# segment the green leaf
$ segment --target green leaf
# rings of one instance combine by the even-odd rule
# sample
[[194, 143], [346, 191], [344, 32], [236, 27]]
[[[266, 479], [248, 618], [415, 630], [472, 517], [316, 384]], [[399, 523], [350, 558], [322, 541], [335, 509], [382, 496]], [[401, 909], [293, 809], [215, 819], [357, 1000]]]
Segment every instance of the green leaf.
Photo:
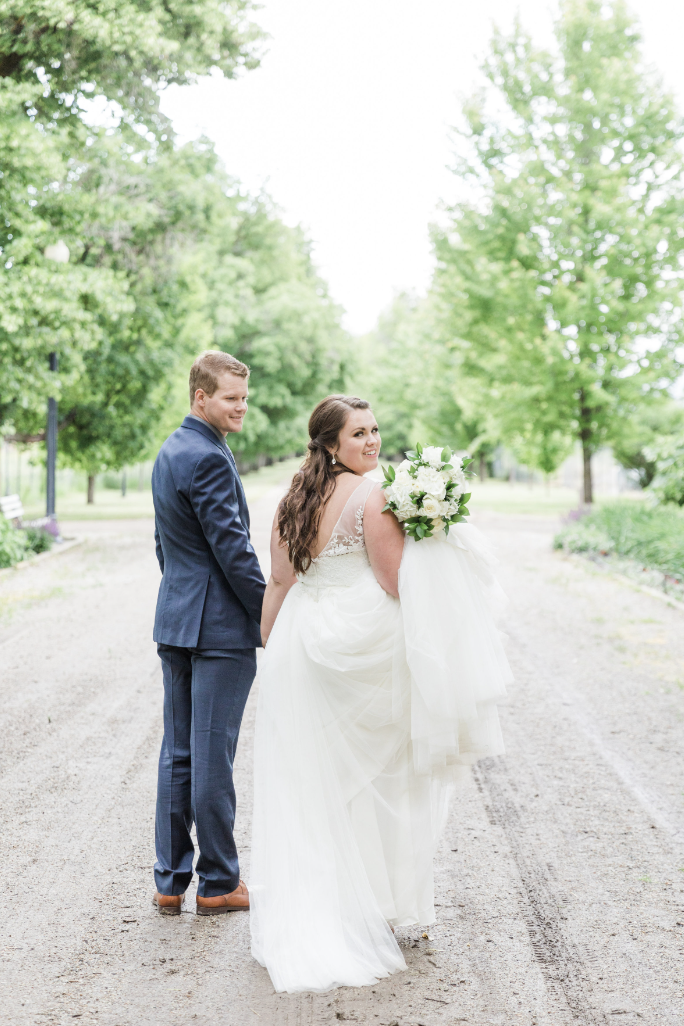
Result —
[[471, 514], [466, 506], [460, 506], [459, 509], [459, 514], [463, 516], [468, 516]]
[[472, 493], [464, 493], [461, 497], [461, 503], [466, 503], [470, 500]]
[[474, 458], [466, 458], [462, 460], [462, 466], [464, 469], [474, 462]]
[[416, 443], [416, 445], [415, 449], [417, 454], [421, 455], [423, 451], [423, 447], [420, 443]]
[[451, 459], [452, 453], [451, 449], [448, 447], [443, 447], [441, 455], [442, 460], [448, 463]]

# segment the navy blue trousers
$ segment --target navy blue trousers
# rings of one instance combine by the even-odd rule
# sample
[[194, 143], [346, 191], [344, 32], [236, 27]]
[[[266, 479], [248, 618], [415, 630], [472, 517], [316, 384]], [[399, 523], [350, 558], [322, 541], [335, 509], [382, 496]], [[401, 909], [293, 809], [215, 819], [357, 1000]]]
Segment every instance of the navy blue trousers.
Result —
[[164, 686], [164, 733], [159, 762], [155, 836], [157, 860], [154, 869], [157, 890], [164, 895], [177, 895], [185, 892], [192, 879], [194, 847], [190, 832], [194, 821], [200, 855], [197, 862], [198, 894], [207, 897], [229, 893], [239, 885], [238, 856], [233, 836], [236, 802], [233, 781], [233, 765], [243, 712], [256, 671], [256, 649], [202, 651], [159, 644], [157, 649], [162, 662]]

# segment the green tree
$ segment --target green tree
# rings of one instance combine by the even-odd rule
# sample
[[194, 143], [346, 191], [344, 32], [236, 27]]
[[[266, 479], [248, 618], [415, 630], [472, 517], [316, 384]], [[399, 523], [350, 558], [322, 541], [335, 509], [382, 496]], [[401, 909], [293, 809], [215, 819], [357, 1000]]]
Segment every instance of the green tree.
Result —
[[[0, 273], [0, 358], [3, 368], [0, 421], [20, 441], [43, 439], [46, 396], [56, 394], [60, 411], [60, 460], [93, 474], [104, 468], [116, 469], [146, 454], [165, 427], [174, 428], [172, 407], [189, 364], [199, 350], [210, 346], [229, 349], [253, 366], [254, 407], [239, 445], [244, 455], [288, 453], [303, 444], [308, 406], [332, 387], [341, 388], [346, 337], [325, 286], [313, 268], [309, 244], [300, 231], [286, 227], [266, 197], [250, 198], [227, 176], [207, 142], [175, 149], [170, 128], [159, 112], [158, 91], [171, 82], [181, 83], [217, 67], [227, 76], [257, 63], [258, 32], [249, 22], [250, 0], [201, 0], [197, 4], [121, 2], [114, 8], [103, 0], [75, 3], [49, 0], [45, 3], [0, 3], [0, 211], [0, 244], [4, 266]], [[114, 133], [89, 128], [83, 117], [88, 98], [98, 96], [117, 103], [121, 119]], [[70, 249], [70, 262], [60, 267], [45, 259], [44, 250], [60, 238]], [[47, 353], [59, 351], [59, 375], [48, 372]]]
[[[196, 353], [205, 347], [227, 348], [254, 368], [254, 409], [237, 447], [246, 456], [289, 453], [303, 444], [308, 407], [332, 385], [340, 386], [341, 363], [346, 339], [339, 326], [339, 315], [312, 267], [308, 244], [299, 230], [285, 227], [267, 198], [246, 197], [222, 169], [210, 144], [204, 141], [174, 150], [145, 141], [125, 127], [117, 133], [91, 132], [83, 149], [69, 164], [69, 188], [42, 196], [38, 206], [71, 250], [71, 264], [50, 272], [57, 281], [71, 282], [74, 268], [82, 275], [101, 275], [120, 284], [125, 301], [109, 319], [99, 315], [98, 332], [77, 350], [77, 359], [65, 351], [60, 367], [60, 460], [88, 472], [90, 497], [95, 474], [104, 468], [118, 469], [148, 453], [163, 430], [177, 427], [168, 407], [177, 377], [185, 378]], [[44, 397], [34, 388], [29, 401], [17, 391], [5, 414], [13, 420], [17, 439], [40, 439], [44, 420]], [[183, 415], [188, 406], [185, 386], [180, 391]]]
[[652, 484], [653, 493], [664, 503], [672, 503], [684, 507], [684, 430], [676, 434], [659, 438], [652, 446], [645, 449], [646, 458], [656, 463], [656, 472]]
[[601, 445], [612, 440], [643, 400], [664, 392], [681, 369], [675, 356], [681, 333], [680, 258], [684, 243], [682, 188], [682, 122], [661, 85], [642, 68], [638, 29], [624, 4], [592, 0], [564, 0], [556, 30], [558, 52], [537, 51], [518, 23], [510, 38], [497, 33], [484, 70], [504, 111], [497, 117], [486, 95], [473, 98], [465, 107], [469, 155], [456, 169], [479, 192], [477, 201], [457, 205], [451, 212], [451, 224], [434, 238], [439, 260], [434, 289], [447, 312], [442, 333], [448, 346], [460, 353], [462, 373], [481, 382], [503, 435], [529, 463], [552, 471], [576, 439], [581, 442], [584, 461], [584, 500], [592, 502], [591, 456]]
[[[159, 150], [167, 150], [166, 163], [174, 163], [172, 132], [159, 111], [159, 90], [170, 83], [183, 83], [217, 68], [229, 77], [256, 64], [259, 33], [249, 19], [251, 0], [201, 0], [193, 4], [97, 0], [49, 0], [38, 2], [0, 2], [0, 255], [0, 359], [1, 363], [0, 424], [11, 422], [19, 433], [39, 439], [47, 394], [55, 394], [62, 403], [63, 452], [75, 460], [71, 437], [89, 438], [81, 458], [101, 464], [96, 438], [108, 436], [101, 446], [109, 461], [122, 458], [132, 432], [115, 430], [126, 402], [113, 403], [112, 393], [129, 397], [142, 388], [146, 395], [164, 360], [154, 358], [163, 329], [175, 334], [169, 310], [177, 277], [169, 272], [173, 262], [163, 246], [189, 226], [154, 191], [154, 175], [147, 172], [165, 167]], [[112, 101], [122, 120], [112, 141], [84, 125], [84, 108], [93, 96]], [[92, 383], [98, 378], [117, 376], [120, 388], [92, 389], [91, 418], [77, 395], [85, 377]], [[44, 259], [44, 249], [63, 237], [73, 254], [64, 268]], [[153, 129], [160, 143], [154, 147], [126, 128], [131, 124]], [[48, 371], [47, 354], [59, 352], [59, 376]], [[202, 181], [195, 181], [196, 207], [202, 207]], [[134, 420], [144, 430], [146, 403]], [[115, 457], [109, 440], [119, 437], [120, 457]], [[135, 159], [144, 165], [136, 175]]]
[[620, 420], [613, 438], [613, 451], [616, 458], [626, 469], [636, 471], [642, 488], [649, 487], [657, 471], [657, 458], [651, 455], [651, 450], [668, 444], [670, 438], [684, 431], [684, 406], [672, 400], [662, 399], [640, 404], [636, 409], [633, 416]]
[[482, 474], [497, 442], [495, 422], [486, 412], [479, 383], [461, 373], [462, 356], [457, 349], [440, 344], [441, 317], [433, 294], [423, 299], [401, 293], [379, 320], [378, 326], [361, 341], [361, 348], [372, 355], [370, 366], [352, 376], [352, 388], [372, 402], [381, 430], [384, 453], [394, 456], [412, 448], [418, 440], [427, 444], [448, 445], [457, 450], [466, 450], [480, 461]]
[[232, 78], [240, 67], [253, 68], [258, 62], [256, 45], [260, 34], [248, 17], [252, 9], [251, 0], [194, 0], [190, 3], [173, 0], [70, 0], [1, 0], [0, 5], [0, 78], [27, 85], [26, 112], [30, 117], [49, 122], [69, 116], [81, 117], [83, 100], [98, 94], [116, 102], [123, 111], [152, 129], [165, 131], [169, 123], [160, 115], [158, 90], [171, 83], [187, 83], [215, 68]]
[[[340, 325], [341, 311], [329, 298], [326, 286], [316, 272], [311, 259], [310, 245], [299, 228], [286, 227], [268, 197], [247, 197], [236, 191], [231, 201], [214, 205], [200, 243], [184, 260], [183, 273], [190, 282], [183, 334], [191, 343], [192, 357], [203, 348], [224, 349], [249, 365], [252, 371], [250, 409], [243, 433], [231, 442], [244, 461], [262, 454], [277, 456], [290, 454], [306, 445], [306, 426], [311, 407], [327, 393], [344, 388], [348, 338]], [[177, 390], [178, 404], [164, 420], [165, 430], [173, 430], [187, 410], [187, 365], [183, 365]]]
[[56, 242], [62, 229], [69, 190], [70, 160], [59, 133], [42, 131], [23, 112], [20, 101], [27, 89], [11, 82], [0, 82], [0, 364], [2, 368], [0, 391], [0, 425], [6, 422], [12, 411], [44, 409], [46, 398], [55, 384], [48, 368], [48, 353], [58, 349], [62, 358], [61, 380], [71, 380], [80, 373], [84, 353], [98, 341], [105, 323], [131, 307], [126, 281], [112, 269], [88, 267], [74, 262], [63, 267], [46, 260], [42, 252], [48, 244]]

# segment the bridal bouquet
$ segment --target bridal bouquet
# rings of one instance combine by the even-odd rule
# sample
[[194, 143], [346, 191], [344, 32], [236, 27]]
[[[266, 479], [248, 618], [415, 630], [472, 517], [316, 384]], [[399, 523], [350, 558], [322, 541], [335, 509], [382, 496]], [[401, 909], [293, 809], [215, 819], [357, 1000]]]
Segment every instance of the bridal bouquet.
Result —
[[443, 529], [447, 535], [451, 525], [464, 521], [469, 512], [467, 505], [471, 493], [466, 491], [467, 485], [466, 476], [474, 476], [466, 469], [473, 461], [469, 458], [455, 457], [451, 449], [417, 444], [415, 450], [406, 452], [406, 457], [396, 469], [391, 465], [383, 469], [385, 480], [382, 486], [386, 491], [386, 505], [383, 510], [391, 510], [408, 534], [417, 540], [433, 536], [433, 531]]

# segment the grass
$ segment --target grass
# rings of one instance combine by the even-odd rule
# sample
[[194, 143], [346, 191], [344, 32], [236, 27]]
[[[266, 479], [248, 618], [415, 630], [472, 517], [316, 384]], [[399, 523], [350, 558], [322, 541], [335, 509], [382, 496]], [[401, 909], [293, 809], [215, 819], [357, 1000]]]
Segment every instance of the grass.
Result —
[[468, 504], [470, 512], [487, 511], [502, 513], [548, 516], [565, 515], [578, 505], [578, 494], [576, 490], [559, 486], [538, 484], [516, 483], [494, 479], [483, 482], [473, 478], [468, 487], [472, 490], [472, 497]]
[[[469, 505], [472, 512], [489, 511], [500, 513], [552, 517], [565, 516], [579, 504], [577, 490], [556, 485], [532, 484], [491, 479], [483, 482], [473, 478], [471, 485], [473, 495]], [[147, 483], [139, 491], [134, 473], [127, 494], [124, 498], [118, 489], [97, 487], [94, 505], [87, 505], [84, 480], [77, 488], [58, 490], [57, 501], [57, 513], [59, 521], [145, 518], [154, 516], [151, 491]], [[242, 479], [247, 498], [250, 503], [257, 501], [271, 489], [289, 480], [301, 463], [301, 458], [294, 458], [245, 474]], [[44, 515], [44, 498], [25, 501], [25, 519], [37, 518]]]
[[554, 539], [554, 547], [568, 552], [583, 554], [597, 561], [603, 560], [610, 561], [616, 568], [632, 576], [649, 572], [655, 576], [644, 583], [652, 583], [678, 596], [684, 591], [684, 510], [675, 505], [652, 506], [646, 501], [639, 502], [620, 500], [607, 503], [576, 521], [567, 525]]
[[[576, 490], [553, 485], [517, 483], [491, 479], [483, 482], [473, 478], [471, 486], [473, 495], [469, 505], [472, 512], [487, 511], [502, 513], [554, 517], [566, 515], [579, 504]], [[138, 491], [134, 484], [125, 497], [116, 489], [100, 488], [96, 491], [95, 504], [88, 507], [84, 490], [74, 490], [58, 494], [57, 511], [59, 521], [135, 518], [154, 516], [150, 487]], [[288, 481], [301, 463], [301, 458], [294, 458], [245, 474], [242, 478], [248, 502], [256, 502], [271, 489]], [[27, 507], [26, 518], [38, 517], [45, 512], [42, 506]]]
[[[101, 488], [96, 491], [94, 504], [88, 506], [84, 489], [61, 492], [57, 497], [57, 515], [59, 521], [142, 518], [153, 517], [154, 513], [151, 490], [147, 487], [139, 491], [134, 484], [123, 497], [118, 489]], [[248, 502], [255, 502], [273, 488], [288, 480], [301, 463], [301, 459], [294, 458], [245, 474], [242, 479]], [[33, 519], [44, 515], [44, 503], [25, 506], [25, 519]]]

